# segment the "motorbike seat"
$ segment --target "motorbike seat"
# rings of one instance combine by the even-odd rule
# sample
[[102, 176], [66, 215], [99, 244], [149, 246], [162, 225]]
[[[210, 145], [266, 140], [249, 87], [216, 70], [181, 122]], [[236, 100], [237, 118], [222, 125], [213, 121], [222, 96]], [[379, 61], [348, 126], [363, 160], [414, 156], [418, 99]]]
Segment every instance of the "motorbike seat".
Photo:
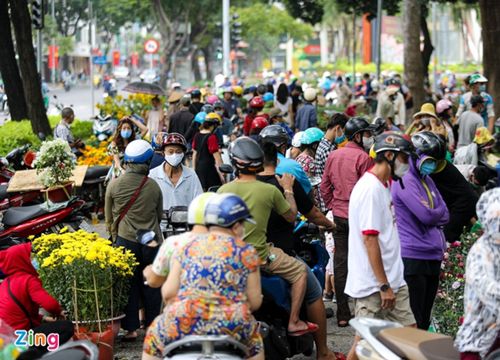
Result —
[[[174, 342], [165, 347], [164, 352], [164, 356], [171, 357], [175, 355], [183, 355], [185, 356], [190, 354], [195, 355], [193, 358], [198, 358], [198, 355], [204, 354], [204, 350], [209, 350], [207, 355], [211, 354], [216, 355], [216, 358], [221, 359], [234, 359], [231, 355], [237, 356], [239, 358], [246, 357], [247, 350], [245, 346], [234, 339], [226, 335], [207, 335], [203, 336], [195, 335], [190, 335]], [[227, 356], [222, 356], [222, 354], [229, 355]]]
[[8, 198], [7, 187], [8, 189], [8, 184], [1, 184], [0, 187], [0, 200], [2, 200]]
[[109, 171], [110, 167], [111, 166], [93, 166], [88, 168], [85, 175], [84, 182], [93, 182], [93, 180], [102, 180], [100, 179], [106, 177]]
[[6, 210], [3, 216], [3, 221], [4, 225], [9, 226], [14, 226], [20, 224], [24, 222], [43, 215], [48, 212], [40, 205], [33, 205], [31, 206], [13, 207]]
[[283, 308], [287, 311], [290, 311], [291, 306], [290, 303], [290, 286], [288, 282], [279, 276], [273, 275], [268, 274], [263, 272], [261, 275], [261, 281], [262, 291], [265, 297], [269, 297], [273, 299], [276, 304]]
[[377, 337], [383, 344], [401, 358], [406, 358], [414, 360], [455, 360], [460, 359], [460, 353], [453, 347], [453, 338], [440, 334], [432, 333], [422, 330], [414, 328], [390, 328], [381, 330]]

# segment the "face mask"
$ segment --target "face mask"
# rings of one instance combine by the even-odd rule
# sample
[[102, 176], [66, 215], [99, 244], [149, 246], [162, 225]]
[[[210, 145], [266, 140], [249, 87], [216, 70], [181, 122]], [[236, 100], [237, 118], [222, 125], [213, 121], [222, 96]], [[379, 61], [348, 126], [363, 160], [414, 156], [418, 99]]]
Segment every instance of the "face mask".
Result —
[[127, 139], [129, 139], [130, 138], [132, 134], [132, 130], [121, 130], [120, 134], [122, 138]]
[[365, 150], [366, 151], [370, 151], [371, 148], [374, 142], [374, 138], [372, 137], [368, 138], [363, 138], [363, 146]]
[[169, 165], [170, 165], [173, 167], [177, 167], [182, 161], [184, 157], [184, 155], [183, 153], [179, 154], [175, 153], [176, 154], [166, 155], [165, 154], [165, 159]]
[[31, 260], [32, 266], [36, 269], [34, 270], [38, 270], [39, 268], [39, 264], [37, 259], [36, 258], [32, 258]]
[[428, 117], [423, 117], [425, 118], [421, 118], [421, 120], [420, 120], [423, 125], [427, 127], [428, 126], [430, 126], [430, 120], [432, 120]]
[[394, 168], [394, 173], [398, 178], [402, 178], [409, 170], [409, 164], [406, 164], [400, 161], [400, 160], [396, 158], [396, 159], [394, 163], [395, 170]]
[[421, 175], [429, 175], [433, 173], [436, 169], [437, 165], [436, 161], [432, 160], [426, 160], [421, 165], [419, 170], [420, 170]]
[[486, 86], [487, 85], [483, 84], [479, 86], [479, 91], [482, 92], [486, 92]]

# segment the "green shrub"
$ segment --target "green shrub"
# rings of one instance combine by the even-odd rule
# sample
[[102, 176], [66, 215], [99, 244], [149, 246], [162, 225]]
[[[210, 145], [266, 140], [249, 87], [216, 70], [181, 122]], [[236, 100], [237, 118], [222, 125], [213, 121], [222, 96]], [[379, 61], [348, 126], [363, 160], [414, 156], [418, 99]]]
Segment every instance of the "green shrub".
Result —
[[[0, 156], [5, 156], [13, 149], [29, 143], [33, 147], [31, 149], [38, 150], [42, 141], [32, 132], [30, 120], [24, 120], [22, 121], [7, 121], [4, 125], [0, 126]], [[71, 127], [74, 137], [82, 139], [84, 142], [92, 136], [92, 121], [87, 121], [75, 120]], [[60, 116], [49, 116], [49, 122], [52, 129], [60, 122]], [[47, 134], [48, 138], [52, 138], [53, 133]]]

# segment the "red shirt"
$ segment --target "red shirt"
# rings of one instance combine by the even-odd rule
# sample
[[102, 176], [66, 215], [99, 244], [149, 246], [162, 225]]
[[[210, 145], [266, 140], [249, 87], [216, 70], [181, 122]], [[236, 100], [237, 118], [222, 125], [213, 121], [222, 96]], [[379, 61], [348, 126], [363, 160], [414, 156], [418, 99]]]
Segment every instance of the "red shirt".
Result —
[[348, 142], [345, 146], [330, 153], [326, 162], [325, 169], [320, 186], [321, 195], [329, 209], [332, 210], [334, 216], [347, 219], [348, 215], [349, 199], [352, 191], [359, 178], [369, 169], [374, 165], [373, 159], [358, 145], [352, 142]]

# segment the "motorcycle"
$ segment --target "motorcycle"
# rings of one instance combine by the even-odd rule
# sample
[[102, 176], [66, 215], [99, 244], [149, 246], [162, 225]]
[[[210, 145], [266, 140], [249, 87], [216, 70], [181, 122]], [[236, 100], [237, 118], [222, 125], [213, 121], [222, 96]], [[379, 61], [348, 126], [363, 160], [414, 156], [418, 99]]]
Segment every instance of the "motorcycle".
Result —
[[453, 340], [451, 337], [414, 328], [404, 327], [400, 324], [380, 319], [362, 318], [355, 318], [350, 320], [350, 325], [355, 329], [362, 339], [358, 344], [356, 348], [356, 354], [360, 360], [374, 359], [377, 360], [424, 359], [455, 360], [460, 359], [460, 355], [457, 350], [453, 347]]
[[161, 220], [160, 224], [160, 228], [165, 239], [171, 236], [183, 233], [189, 230], [187, 219], [188, 219], [188, 208], [185, 206], [176, 206], [165, 211]]
[[232, 360], [240, 360], [245, 358], [247, 351], [246, 347], [229, 336], [225, 335], [212, 335], [202, 336], [190, 335], [192, 336], [187, 336], [166, 346], [164, 350], [164, 359], [180, 360], [197, 359], [209, 359]]
[[46, 203], [20, 207], [11, 207], [1, 214], [0, 231], [0, 249], [9, 243], [18, 239], [25, 239], [33, 235], [37, 235], [47, 231], [57, 232], [64, 227], [68, 225], [73, 228], [77, 228], [84, 224], [83, 217], [78, 214], [85, 207], [85, 202], [76, 197], [65, 203]]
[[105, 181], [111, 167], [109, 166], [92, 166], [87, 169], [82, 186], [82, 187], [77, 190], [77, 196], [86, 202], [86, 207], [90, 212], [97, 213], [103, 213], [105, 194]]
[[110, 115], [98, 115], [94, 117], [93, 127], [92, 125], [94, 135], [100, 141], [104, 141], [112, 137], [114, 134], [118, 125], [118, 121]]

